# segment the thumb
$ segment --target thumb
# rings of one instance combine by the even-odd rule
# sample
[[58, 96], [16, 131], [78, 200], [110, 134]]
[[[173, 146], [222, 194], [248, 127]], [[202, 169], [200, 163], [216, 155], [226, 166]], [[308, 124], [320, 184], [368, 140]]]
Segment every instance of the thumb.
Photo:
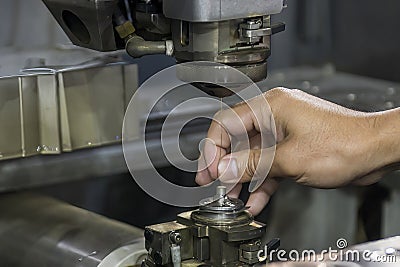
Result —
[[228, 183], [242, 183], [251, 181], [253, 179], [265, 179], [269, 172], [273, 162], [275, 148], [274, 148], [244, 150], [242, 151], [232, 153], [224, 157], [219, 161], [218, 168], [218, 176], [221, 182]]

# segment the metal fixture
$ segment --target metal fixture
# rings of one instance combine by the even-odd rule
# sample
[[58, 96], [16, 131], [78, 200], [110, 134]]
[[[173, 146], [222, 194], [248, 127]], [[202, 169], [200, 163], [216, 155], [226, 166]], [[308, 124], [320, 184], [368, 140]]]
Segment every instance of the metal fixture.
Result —
[[113, 58], [101, 58], [93, 61], [74, 66], [37, 67], [23, 70], [23, 74], [18, 76], [0, 78], [0, 107], [5, 107], [0, 109], [0, 125], [2, 129], [0, 133], [0, 143], [1, 159], [6, 159], [30, 156], [40, 154], [58, 154], [84, 148], [120, 142], [123, 117], [126, 107], [138, 84], [137, 65], [115, 64], [119, 61]]
[[[241, 200], [237, 199], [233, 199], [226, 196], [226, 188], [221, 186], [217, 188], [217, 193], [214, 197], [202, 201], [200, 208], [196, 210], [179, 214], [176, 221], [159, 224], [146, 227], [145, 232], [145, 243], [148, 254], [143, 266], [152, 267], [160, 265], [164, 266], [181, 264], [179, 266], [250, 266], [260, 262], [258, 255], [259, 251], [264, 249], [262, 242], [266, 229], [264, 224], [254, 221], [253, 216], [249, 213]], [[279, 245], [279, 240], [275, 240], [267, 245], [269, 249], [276, 249]]]
[[43, 0], [44, 3], [52, 13], [54, 17], [72, 42], [76, 45], [101, 51], [114, 51], [119, 47], [114, 36], [114, 29], [112, 20], [114, 11], [119, 0], [82, 0], [78, 1], [58, 0]]
[[[228, 0], [136, 0], [132, 1], [114, 0], [80, 0], [71, 2], [67, 0], [43, 0], [48, 8], [74, 44], [101, 51], [107, 51], [125, 48], [131, 57], [139, 57], [152, 54], [164, 54], [175, 57], [178, 62], [197, 61], [209, 61], [221, 63], [234, 67], [246, 74], [255, 82], [265, 79], [267, 75], [267, 60], [271, 53], [271, 35], [280, 31], [284, 30], [284, 24], [271, 25], [271, 15], [279, 13], [287, 6], [284, 0], [252, 0], [248, 1]], [[199, 88], [210, 94], [220, 97], [228, 96], [233, 93], [224, 88], [206, 84], [194, 84]], [[219, 71], [218, 68], [211, 71]]]

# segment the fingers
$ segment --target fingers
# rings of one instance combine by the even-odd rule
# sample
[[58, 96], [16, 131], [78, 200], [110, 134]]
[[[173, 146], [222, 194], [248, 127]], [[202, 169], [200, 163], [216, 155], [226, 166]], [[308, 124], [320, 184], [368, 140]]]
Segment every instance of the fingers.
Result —
[[204, 156], [204, 152], [201, 152], [201, 153], [198, 160], [198, 168], [196, 176], [195, 181], [198, 185], [205, 185], [211, 183], [213, 180], [209, 174], [206, 161]]
[[198, 185], [206, 185], [212, 182], [213, 182], [213, 180], [209, 174], [207, 169], [197, 172], [196, 176], [195, 181]]
[[[244, 104], [234, 109], [225, 110], [217, 113], [212, 122], [209, 129], [207, 139], [210, 141], [205, 143], [204, 150], [205, 159], [209, 169], [209, 173], [212, 179], [218, 179], [218, 173], [217, 169], [220, 158], [226, 155], [232, 144], [231, 136], [242, 139], [248, 136], [248, 132], [251, 132], [252, 128], [252, 121], [248, 115], [249, 110]], [[216, 158], [212, 156], [216, 154]]]
[[[266, 99], [262, 95], [255, 98], [237, 105], [231, 109], [224, 110], [216, 114], [210, 127], [208, 133], [208, 139], [211, 141], [206, 143], [204, 152], [206, 161], [209, 166], [209, 173], [212, 179], [216, 179], [218, 176], [218, 164], [220, 159], [228, 153], [229, 149], [236, 146], [232, 142], [240, 142], [244, 140], [248, 140], [260, 134], [259, 133], [261, 128], [274, 133], [273, 121], [273, 117]], [[212, 157], [213, 152], [217, 157]]]
[[275, 151], [275, 147], [271, 148], [261, 149], [253, 149], [235, 152], [226, 156], [221, 159], [218, 165], [218, 175], [221, 181], [227, 183], [236, 183], [238, 182], [243, 183], [252, 181], [253, 179], [262, 180], [268, 176], [271, 177], [283, 177], [279, 167], [282, 163], [278, 162], [282, 157], [280, 154], [279, 157]]
[[246, 205], [247, 206], [249, 207], [249, 212], [253, 214], [255, 216], [259, 214], [265, 207], [269, 201], [272, 195], [275, 193], [279, 186], [279, 180], [272, 178], [268, 178], [264, 183], [262, 186], [252, 193], [250, 195]]
[[239, 198], [240, 193], [242, 189], [242, 184], [237, 184], [228, 194], [229, 197], [234, 198]]
[[[229, 146], [227, 143], [226, 147], [221, 147], [221, 144], [217, 144], [214, 140], [209, 137], [208, 137], [206, 143], [205, 141], [203, 151], [205, 164], [207, 167], [208, 173], [210, 177], [210, 179], [214, 180], [218, 178], [217, 168], [218, 164], [220, 158], [224, 157], [227, 153], [227, 148], [228, 150]], [[223, 132], [225, 132], [226, 133], [224, 129], [220, 126], [218, 124], [220, 135], [220, 141], [221, 143], [221, 139], [224, 143], [226, 139], [229, 144], [230, 142], [230, 138], [228, 134], [224, 135]]]

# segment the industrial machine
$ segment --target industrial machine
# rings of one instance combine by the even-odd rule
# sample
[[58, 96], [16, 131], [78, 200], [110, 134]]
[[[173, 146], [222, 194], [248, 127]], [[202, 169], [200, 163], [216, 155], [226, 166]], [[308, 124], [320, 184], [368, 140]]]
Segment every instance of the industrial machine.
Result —
[[[271, 53], [271, 35], [285, 29], [284, 23], [271, 24], [271, 15], [279, 13], [286, 7], [285, 0], [253, 0], [249, 1], [209, 0], [43, 0], [46, 5], [74, 45], [105, 52], [124, 49], [134, 58], [154, 54], [164, 54], [175, 57], [177, 62], [206, 61], [221, 63], [235, 67], [256, 82], [265, 79], [267, 75], [267, 60]], [[86, 62], [78, 67], [49, 67], [41, 64], [29, 67], [19, 76], [2, 79], [0, 85], [5, 87], [4, 105], [16, 98], [6, 117], [14, 116], [21, 127], [7, 127], [14, 130], [3, 132], [1, 158], [6, 159], [43, 154], [59, 154], [67, 151], [118, 142], [124, 108], [133, 92], [129, 86], [137, 87], [136, 67], [112, 61], [102, 62]], [[140, 230], [104, 218], [57, 201], [39, 196], [13, 194], [3, 196], [0, 201], [2, 232], [0, 232], [2, 263], [8, 266], [97, 266], [103, 267], [130, 266], [140, 264], [143, 254], [143, 245]], [[179, 215], [177, 221], [147, 228], [145, 234], [148, 253], [144, 265], [148, 266], [165, 265], [200, 265], [207, 264], [215, 266], [252, 265], [259, 262], [255, 252], [261, 249], [266, 226], [255, 221], [240, 200], [229, 199], [221, 188], [216, 199], [202, 205], [199, 210]], [[229, 90], [209, 84], [193, 84], [211, 95], [223, 97], [233, 94]], [[182, 80], [196, 73], [197, 69], [187, 68], [180, 72]], [[224, 67], [211, 65], [211, 71], [224, 71]], [[94, 106], [102, 115], [98, 118], [92, 110]], [[34, 128], [28, 136], [23, 133]], [[38, 252], [45, 255], [36, 258]], [[114, 80], [108, 80], [108, 76], [113, 76]], [[109, 91], [111, 86], [118, 90]], [[109, 121], [116, 123], [110, 126]]]
[[[265, 224], [255, 221], [241, 200], [228, 198], [224, 187], [219, 187], [216, 195], [199, 203], [199, 209], [176, 215], [176, 220], [148, 226], [143, 230], [115, 221], [47, 197], [23, 193], [8, 193], [11, 191], [120, 172], [127, 172], [120, 146], [114, 145], [121, 140], [120, 132], [123, 114], [137, 82], [136, 65], [119, 64], [121, 58], [104, 61], [99, 59], [76, 67], [28, 68], [24, 74], [0, 79], [0, 107], [4, 107], [1, 114], [0, 159], [8, 160], [15, 158], [46, 154], [47, 157], [33, 157], [26, 161], [9, 161], [0, 165], [0, 237], [0, 266], [122, 267], [191, 266], [252, 266], [261, 263], [259, 251], [278, 248], [280, 242], [277, 238], [267, 242]], [[281, 12], [287, 6], [284, 0], [44, 0], [43, 1], [74, 45], [100, 51], [112, 51], [124, 49], [134, 58], [155, 54], [173, 56], [177, 62], [215, 62], [234, 67], [250, 77], [255, 83], [267, 77], [267, 62], [271, 52], [271, 36], [285, 29], [284, 23], [273, 24], [270, 16]], [[328, 71], [296, 70], [296, 75], [277, 73], [268, 81], [263, 82], [270, 87], [280, 85], [293, 86], [351, 107], [368, 109], [371, 102], [383, 109], [397, 105], [392, 99], [400, 92], [395, 85], [338, 74], [328, 68]], [[370, 249], [381, 255], [390, 252], [399, 258], [399, 238], [356, 246], [360, 251]], [[222, 98], [232, 95], [232, 91], [210, 84], [193, 84], [210, 95]], [[198, 69], [185, 68], [180, 74], [183, 80], [196, 74]], [[186, 134], [196, 141], [200, 141], [202, 132], [196, 128]], [[330, 263], [323, 266], [334, 267], [356, 267], [358, 263]], [[225, 71], [222, 66], [210, 65], [207, 73]], [[159, 153], [159, 144], [149, 137], [155, 155]], [[288, 263], [284, 266], [321, 266], [317, 263], [307, 264]], [[320, 225], [335, 221], [327, 216], [318, 220]], [[287, 218], [295, 212], [280, 209], [279, 213]], [[307, 223], [296, 217], [296, 223], [306, 227]], [[155, 136], [158, 124], [148, 131]], [[61, 156], [57, 154], [76, 150], [80, 151]], [[297, 235], [285, 229], [286, 235]], [[340, 208], [351, 213], [350, 207]], [[381, 266], [396, 266], [397, 262], [389, 264]], [[375, 266], [365, 262], [361, 266]], [[364, 90], [362, 95], [354, 88]], [[166, 164], [162, 157], [160, 165]]]
[[[129, 55], [135, 58], [153, 54], [164, 54], [175, 57], [177, 62], [193, 62], [203, 61], [222, 63], [235, 68], [248, 76], [255, 82], [265, 79], [267, 75], [267, 60], [271, 53], [271, 36], [275, 33], [283, 31], [285, 27], [284, 23], [271, 24], [271, 15], [279, 13], [287, 6], [284, 0], [253, 0], [249, 1], [215, 0], [83, 0], [76, 1], [59, 0], [42, 0], [46, 5], [74, 45], [101, 51], [113, 51], [125, 48]], [[201, 205], [198, 210], [178, 215], [177, 221], [147, 227], [145, 231], [145, 242], [148, 254], [143, 264], [149, 267], [164, 265], [185, 266], [198, 266], [202, 265], [219, 266], [251, 266], [260, 262], [257, 254], [264, 246], [266, 228], [264, 224], [256, 222], [240, 200], [227, 198], [224, 187], [219, 187], [217, 195]], [[225, 97], [234, 93], [221, 86], [216, 86], [212, 84], [194, 83], [199, 88], [212, 96]], [[196, 67], [180, 69], [179, 78], [183, 80], [188, 79], [199, 72]], [[201, 70], [207, 69], [207, 73], [220, 72], [224, 73], [223, 65], [203, 65]], [[276, 247], [280, 243], [275, 239], [268, 247]]]
[[[271, 15], [279, 13], [286, 7], [285, 0], [253, 0], [249, 1], [231, 0], [95, 0], [70, 1], [66, 0], [43, 0], [72, 42], [76, 45], [102, 51], [111, 51], [125, 48], [129, 55], [136, 57], [153, 54], [164, 54], [175, 57], [177, 62], [200, 61], [208, 61], [222, 63], [236, 68], [247, 75], [255, 82], [265, 79], [267, 75], [267, 60], [271, 53], [271, 35], [284, 30], [284, 23], [271, 24]], [[233, 93], [221, 87], [216, 88], [212, 85], [196, 85], [211, 95], [223, 97]], [[222, 71], [217, 66], [209, 66], [215, 70]]]

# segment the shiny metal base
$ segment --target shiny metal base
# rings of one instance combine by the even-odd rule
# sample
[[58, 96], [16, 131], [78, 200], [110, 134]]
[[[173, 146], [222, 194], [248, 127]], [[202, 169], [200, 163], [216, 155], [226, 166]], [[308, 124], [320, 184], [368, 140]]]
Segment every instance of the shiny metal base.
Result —
[[29, 194], [8, 194], [0, 196], [0, 266], [25, 267], [42, 267], [46, 266], [69, 267], [109, 267], [131, 266], [138, 264], [145, 254], [142, 234], [142, 230], [101, 216], [90, 212], [44, 196]]

